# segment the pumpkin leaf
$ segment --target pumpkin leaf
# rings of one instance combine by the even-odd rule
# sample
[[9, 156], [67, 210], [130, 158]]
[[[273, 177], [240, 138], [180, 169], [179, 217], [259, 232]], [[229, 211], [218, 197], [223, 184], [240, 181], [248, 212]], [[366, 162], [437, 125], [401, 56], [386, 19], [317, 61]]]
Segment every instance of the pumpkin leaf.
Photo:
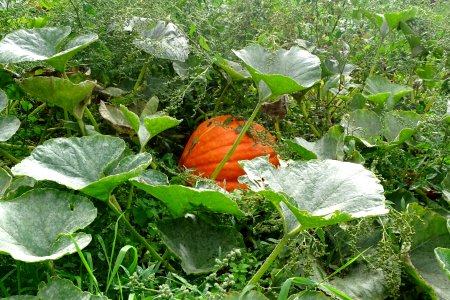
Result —
[[140, 117], [136, 114], [123, 105], [121, 105], [120, 108], [123, 114], [127, 120], [138, 136], [141, 147], [142, 150], [150, 139], [154, 137], [163, 131], [178, 125], [182, 121], [171, 117], [160, 114], [146, 115], [145, 114]]
[[450, 248], [445, 248], [437, 247], [439, 248], [435, 248], [434, 253], [435, 251], [435, 255], [442, 269], [447, 275], [447, 276], [450, 280]]
[[360, 264], [355, 267], [351, 268], [344, 277], [336, 277], [329, 282], [332, 286], [337, 288], [350, 297], [347, 299], [364, 299], [383, 300], [390, 296], [387, 287], [385, 273], [380, 269], [375, 269], [369, 268], [362, 264]]
[[357, 109], [346, 114], [341, 121], [341, 125], [345, 128], [346, 135], [353, 136], [357, 138], [368, 147], [372, 147], [376, 145], [381, 138], [382, 134], [382, 122], [380, 117], [374, 112], [370, 110], [364, 109]]
[[327, 133], [325, 133], [323, 137], [318, 140], [314, 142], [309, 142], [302, 138], [298, 137], [291, 140], [286, 141], [290, 148], [296, 152], [304, 158], [308, 160], [313, 159], [326, 159], [343, 160], [344, 156], [344, 150], [343, 152], [345, 134], [344, 134], [341, 127], [337, 125], [330, 128]]
[[444, 119], [448, 125], [449, 123], [450, 125], [450, 100], [448, 100], [447, 107], [447, 109]]
[[273, 53], [269, 52], [260, 45], [255, 45], [239, 50], [233, 50], [236, 56], [243, 61], [252, 78], [258, 86], [261, 80], [268, 86], [273, 97], [279, 96], [303, 90], [310, 87], [319, 82], [321, 78], [320, 59], [316, 56], [308, 52], [297, 47], [293, 47], [289, 50], [280, 49]]
[[150, 135], [150, 139], [162, 132], [168, 129], [178, 125], [183, 120], [178, 120], [169, 116], [155, 114], [157, 115], [146, 116], [143, 120], [144, 125], [146, 129]]
[[17, 117], [13, 116], [4, 116], [0, 115], [0, 142], [3, 142], [8, 140], [16, 133], [20, 126], [20, 121]]
[[[0, 115], [0, 142], [3, 142], [8, 140], [16, 133], [20, 126], [20, 121], [17, 117], [13, 116], [8, 116]], [[0, 112], [1, 112], [7, 107], [8, 101], [6, 93], [2, 90], [0, 88]]]
[[388, 142], [393, 142], [395, 141], [402, 142], [411, 137], [419, 123], [422, 119], [422, 117], [416, 113], [412, 111], [391, 111], [387, 112], [383, 115], [383, 119], [384, 127], [383, 134]]
[[97, 210], [89, 200], [83, 197], [52, 189], [37, 189], [28, 192], [10, 201], [0, 201], [0, 253], [10, 254], [14, 259], [26, 262], [34, 262], [58, 259], [64, 255], [74, 253], [76, 249], [68, 234], [72, 234], [78, 245], [82, 249], [90, 243], [92, 237], [88, 234], [74, 232], [87, 226], [96, 218]]
[[251, 78], [251, 76], [247, 69], [240, 64], [236, 62], [225, 59], [219, 56], [216, 56], [214, 62], [215, 64], [221, 68], [230, 76], [233, 81], [240, 81], [247, 80]]
[[223, 259], [231, 250], [244, 248], [242, 235], [232, 226], [216, 225], [220, 220], [211, 221], [206, 221], [192, 215], [182, 218], [166, 220], [158, 223], [157, 226], [161, 233], [162, 240], [173, 253], [182, 260], [181, 265], [184, 271], [188, 274], [198, 274], [212, 271], [216, 269], [216, 259]]
[[136, 39], [133, 43], [136, 47], [156, 57], [171, 60], [184, 62], [188, 57], [189, 52], [188, 41], [184, 33], [174, 24], [170, 22], [166, 25], [164, 21], [158, 21], [155, 27], [149, 30], [139, 30], [140, 37]]
[[2, 90], [0, 88], [0, 112], [1, 112], [7, 107], [8, 101], [6, 93]]
[[74, 84], [68, 79], [53, 77], [38, 76], [24, 79], [18, 83], [30, 96], [39, 98], [42, 101], [50, 103], [64, 109], [73, 114], [76, 118], [81, 119], [83, 116], [84, 110], [89, 103], [91, 94], [95, 86], [94, 82], [88, 81], [84, 81], [78, 84]]
[[[88, 195], [104, 201], [108, 200], [110, 193], [119, 185], [136, 176], [150, 164], [152, 158], [149, 153], [143, 153], [123, 157], [126, 149], [125, 142], [119, 138], [108, 136], [96, 135], [77, 138], [58, 138], [49, 140], [34, 149], [29, 157], [13, 167], [12, 171], [14, 175], [26, 175], [38, 180], [50, 180], [66, 186], [72, 189], [81, 191]], [[98, 155], [98, 150], [102, 148], [102, 155]]]
[[105, 296], [97, 296], [87, 292], [81, 290], [73, 284], [70, 280], [54, 277], [44, 286], [40, 288], [38, 294], [37, 299], [60, 299], [83, 300], [106, 300], [109, 299]]
[[14, 296], [1, 299], [8, 300], [31, 300], [54, 299], [60, 299], [83, 300], [107, 300], [108, 298], [104, 296], [96, 296], [91, 294], [87, 292], [82, 291], [77, 287], [69, 280], [56, 277], [52, 277], [48, 283], [44, 285], [40, 285], [39, 291], [37, 296], [26, 295]]
[[4, 169], [2, 168], [0, 168], [0, 199], [6, 192], [6, 191], [9, 187], [11, 185], [12, 179], [11, 175]]
[[70, 41], [61, 49], [61, 45], [71, 32], [71, 27], [54, 27], [25, 29], [17, 30], [6, 35], [0, 42], [0, 63], [15, 63], [37, 61], [45, 61], [51, 65], [60, 72], [64, 72], [66, 63], [79, 51], [98, 39], [98, 35], [91, 33], [80, 36]]
[[[450, 205], [450, 172], [449, 172], [441, 183], [442, 187], [443, 196], [444, 200], [446, 200]], [[449, 233], [450, 231], [450, 219], [449, 221]]]
[[321, 227], [356, 218], [384, 214], [388, 212], [385, 206], [385, 200], [383, 188], [374, 174], [360, 165], [351, 163], [332, 160], [290, 161], [286, 164], [276, 168], [263, 157], [259, 157], [249, 161], [240, 161], [247, 175], [239, 177], [240, 182], [248, 185], [251, 189], [264, 195], [277, 205], [279, 203], [288, 231], [294, 230], [300, 224], [303, 229]]
[[254, 290], [250, 290], [252, 291], [249, 291], [244, 294], [241, 292], [232, 292], [226, 295], [224, 299], [227, 300], [267, 300], [269, 299], [260, 292]]
[[399, 100], [405, 95], [411, 92], [412, 88], [405, 86], [399, 85], [389, 82], [386, 78], [376, 75], [367, 78], [363, 92], [363, 95], [370, 101], [374, 103], [379, 106], [383, 107], [388, 110], [392, 109]]
[[220, 213], [226, 213], [238, 216], [244, 216], [244, 214], [239, 208], [236, 202], [223, 193], [218, 191], [206, 189], [202, 190], [179, 185], [169, 185], [168, 180], [166, 175], [154, 170], [146, 170], [140, 175], [130, 180], [132, 184], [148, 193], [154, 197], [164, 202], [174, 217], [179, 217], [190, 211], [201, 209], [205, 209], [209, 211]]
[[447, 227], [447, 222], [446, 218], [415, 203], [410, 203], [407, 208], [408, 212], [417, 217], [412, 222], [415, 234], [413, 237], [410, 251], [406, 261], [407, 266], [406, 271], [410, 276], [412, 280], [424, 289], [432, 298], [443, 299], [450, 299], [450, 279], [441, 267], [439, 262], [436, 258], [435, 253], [435, 248], [450, 248], [450, 234]]
[[413, 7], [412, 8], [398, 12], [393, 12], [382, 14], [373, 13], [367, 12], [367, 13], [376, 23], [380, 28], [385, 36], [389, 32], [394, 30], [398, 28], [401, 22], [405, 22], [410, 20], [414, 18], [417, 12], [417, 8]]

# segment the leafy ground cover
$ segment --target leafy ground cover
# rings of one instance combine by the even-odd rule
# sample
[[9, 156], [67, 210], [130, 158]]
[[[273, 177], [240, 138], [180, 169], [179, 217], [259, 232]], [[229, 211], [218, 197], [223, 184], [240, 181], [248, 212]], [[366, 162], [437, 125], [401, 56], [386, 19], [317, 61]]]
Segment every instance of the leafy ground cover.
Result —
[[[354, 1], [258, 0], [144, 1], [0, 0], [0, 298], [14, 299], [450, 299], [450, 35], [450, 4], [445, 1]], [[204, 121], [227, 115], [241, 119], [226, 150], [213, 148], [211, 140], [200, 155], [220, 163], [206, 179], [177, 163], [192, 132]], [[277, 152], [279, 165], [270, 164], [268, 156], [252, 157], [252, 147], [263, 140], [251, 125], [256, 121], [272, 133], [269, 146]], [[243, 172], [238, 181], [249, 189], [225, 190], [226, 182], [217, 183], [221, 169], [238, 156]], [[190, 147], [203, 147], [199, 139], [193, 138]], [[202, 126], [219, 126], [211, 121]], [[227, 128], [227, 116], [221, 126]]]

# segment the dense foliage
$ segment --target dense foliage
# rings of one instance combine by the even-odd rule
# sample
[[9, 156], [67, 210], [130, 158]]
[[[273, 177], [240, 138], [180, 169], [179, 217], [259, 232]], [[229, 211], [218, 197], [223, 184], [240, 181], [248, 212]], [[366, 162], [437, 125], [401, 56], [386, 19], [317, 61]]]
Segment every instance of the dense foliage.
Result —
[[[196, 1], [88, 0], [0, 0], [0, 297], [10, 299], [252, 299], [450, 299], [450, 1], [298, 0], [200, 0]], [[229, 135], [226, 118], [200, 147], [199, 163], [213, 160], [206, 173], [186, 168], [185, 157], [178, 163], [190, 136], [201, 123], [223, 115], [239, 118]], [[260, 139], [256, 121], [271, 132], [270, 141], [278, 158], [250, 155]], [[223, 186], [237, 177], [216, 177], [230, 172], [226, 162], [240, 156], [239, 184], [250, 189], [223, 190], [214, 179]], [[190, 138], [187, 152], [196, 147], [201, 135]]]

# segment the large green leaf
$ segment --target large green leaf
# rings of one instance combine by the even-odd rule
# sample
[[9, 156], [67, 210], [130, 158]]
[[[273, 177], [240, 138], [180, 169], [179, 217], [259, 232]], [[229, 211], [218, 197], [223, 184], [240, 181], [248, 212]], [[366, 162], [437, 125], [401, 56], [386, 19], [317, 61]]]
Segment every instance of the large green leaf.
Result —
[[204, 209], [215, 212], [232, 214], [238, 216], [244, 216], [244, 214], [233, 200], [223, 193], [215, 190], [202, 190], [179, 185], [169, 185], [168, 180], [166, 175], [154, 170], [145, 170], [140, 176], [130, 179], [132, 184], [145, 191], [165, 203], [171, 212], [175, 217], [179, 217], [183, 215], [187, 212], [200, 209]]
[[51, 180], [73, 189], [78, 190], [101, 200], [108, 200], [110, 194], [114, 188], [131, 178], [136, 176], [150, 164], [152, 156], [148, 153], [143, 153], [123, 157], [126, 149], [125, 142], [119, 138], [108, 136], [97, 135], [78, 138], [62, 138], [52, 139], [37, 147], [32, 151], [31, 155], [12, 168], [13, 175], [26, 175], [39, 180]]
[[105, 296], [97, 296], [87, 292], [81, 290], [77, 287], [69, 280], [54, 277], [45, 286], [41, 287], [38, 293], [38, 298], [41, 299], [55, 300], [59, 299], [82, 300], [104, 300], [109, 299]]
[[90, 97], [95, 85], [95, 83], [91, 81], [84, 81], [78, 84], [74, 84], [68, 79], [53, 77], [38, 76], [24, 79], [20, 82], [20, 86], [29, 94], [33, 97], [37, 97], [42, 101], [50, 103], [62, 108], [73, 114], [76, 118], [81, 119], [85, 108], [90, 102]]
[[450, 248], [443, 248], [439, 247], [435, 249], [435, 255], [442, 269], [447, 275], [447, 276], [450, 280]]
[[336, 277], [328, 283], [342, 291], [353, 299], [378, 300], [382, 300], [388, 298], [389, 294], [387, 287], [386, 277], [381, 269], [371, 269], [363, 265], [359, 265], [356, 267], [352, 268], [346, 273], [344, 277]]
[[71, 31], [71, 27], [53, 27], [43, 28], [23, 29], [15, 31], [6, 35], [0, 42], [0, 63], [14, 63], [34, 61], [46, 61], [60, 72], [64, 72], [66, 63], [79, 51], [98, 39], [97, 34], [87, 34], [76, 38], [70, 41], [63, 47], [61, 47], [63, 41], [67, 38]]
[[323, 137], [318, 140], [314, 142], [309, 142], [302, 138], [298, 137], [291, 140], [287, 141], [287, 143], [290, 147], [304, 158], [307, 159], [326, 159], [343, 160], [344, 154], [343, 150], [344, 144], [344, 135], [341, 127], [337, 125], [330, 128], [327, 133], [325, 133]]
[[181, 265], [184, 271], [188, 274], [210, 272], [217, 268], [215, 260], [224, 258], [231, 250], [244, 247], [241, 235], [233, 226], [215, 225], [220, 222], [206, 221], [192, 215], [183, 218], [166, 220], [158, 223], [157, 226], [161, 233], [162, 239], [171, 251], [181, 259]]
[[16, 133], [20, 126], [20, 121], [17, 117], [13, 116], [4, 116], [0, 115], [0, 142], [3, 142], [8, 140]]
[[412, 88], [406, 86], [398, 85], [394, 83], [389, 82], [386, 78], [378, 75], [374, 75], [374, 76], [367, 78], [364, 89], [363, 94], [368, 100], [373, 102], [378, 105], [384, 107], [388, 110], [392, 109], [399, 100], [405, 95], [411, 92]]
[[169, 22], [166, 26], [165, 21], [158, 21], [155, 27], [149, 30], [138, 30], [140, 37], [135, 40], [133, 44], [140, 49], [159, 58], [161, 58], [184, 62], [188, 57], [189, 52], [188, 41], [184, 33], [174, 24]]
[[[16, 133], [20, 126], [20, 121], [17, 117], [13, 116], [8, 116], [0, 115], [0, 142], [6, 141], [8, 140]], [[0, 90], [0, 112], [2, 112], [6, 107], [8, 102], [6, 93], [2, 90]]]
[[107, 300], [108, 298], [104, 296], [96, 296], [91, 294], [87, 292], [82, 291], [77, 287], [69, 280], [56, 277], [52, 277], [48, 283], [44, 285], [40, 285], [39, 291], [37, 296], [33, 296], [25, 295], [9, 297], [3, 299], [6, 300], [56, 300], [60, 299], [81, 300]]
[[412, 8], [398, 12], [393, 12], [382, 14], [376, 14], [368, 13], [373, 17], [377, 24], [381, 29], [384, 34], [386, 34], [391, 31], [399, 27], [400, 22], [405, 22], [414, 18], [416, 14], [417, 10], [414, 6]]
[[0, 199], [4, 195], [6, 191], [9, 187], [12, 181], [12, 177], [11, 176], [5, 169], [1, 168], [0, 169]]
[[[444, 179], [441, 184], [442, 184], [443, 191], [443, 197], [450, 205], [450, 172], [449, 172]], [[450, 232], [450, 227], [449, 230]], [[450, 220], [449, 221], [450, 223]]]
[[408, 212], [416, 217], [412, 223], [415, 233], [412, 240], [411, 250], [407, 262], [408, 268], [405, 270], [410, 274], [412, 279], [420, 286], [429, 293], [432, 298], [437, 299], [450, 299], [450, 279], [441, 267], [435, 255], [435, 248], [450, 248], [450, 234], [447, 228], [447, 222], [446, 218], [417, 204], [413, 203], [408, 205]]
[[297, 47], [293, 47], [289, 50], [280, 49], [273, 53], [266, 51], [266, 49], [259, 45], [254, 45], [237, 51], [233, 51], [245, 64], [253, 79], [258, 86], [261, 80], [267, 85], [271, 92], [272, 96], [279, 96], [303, 90], [312, 86], [318, 82], [321, 78], [320, 59], [316, 56], [308, 52]]
[[6, 93], [2, 90], [0, 88], [0, 112], [1, 112], [7, 107], [8, 101]]
[[14, 259], [29, 262], [33, 262], [49, 260], [55, 260], [67, 254], [75, 253], [76, 249], [68, 234], [72, 234], [78, 245], [81, 249], [87, 246], [91, 240], [91, 236], [87, 234], [74, 232], [87, 226], [95, 219], [97, 211], [93, 204], [87, 199], [83, 197], [52, 189], [37, 189], [26, 193], [15, 199], [8, 201], [0, 201], [0, 253], [10, 254]]
[[383, 114], [384, 127], [383, 134], [388, 142], [395, 142], [393, 141], [403, 142], [407, 138], [411, 137], [422, 118], [421, 116], [416, 113], [412, 111], [390, 111]]
[[448, 125], [449, 123], [450, 125], [450, 100], [448, 100], [447, 106], [447, 110], [444, 118]]
[[370, 110], [364, 109], [357, 109], [346, 114], [341, 121], [341, 125], [346, 129], [346, 135], [353, 136], [357, 138], [368, 147], [375, 146], [381, 140], [382, 130], [382, 122], [380, 117], [374, 112]]
[[351, 163], [332, 160], [312, 160], [305, 162], [297, 161], [291, 161], [276, 168], [263, 156], [249, 161], [240, 161], [247, 175], [239, 177], [240, 182], [247, 184], [253, 190], [261, 193], [275, 203], [281, 203], [281, 209], [289, 232], [300, 225], [305, 229], [329, 225], [355, 218], [384, 214], [388, 212], [385, 206], [385, 200], [383, 188], [374, 174], [360, 165]]
[[214, 61], [215, 64], [220, 67], [230, 76], [233, 81], [240, 81], [247, 80], [251, 78], [250, 73], [240, 64], [236, 62], [225, 59], [221, 57], [217, 56]]

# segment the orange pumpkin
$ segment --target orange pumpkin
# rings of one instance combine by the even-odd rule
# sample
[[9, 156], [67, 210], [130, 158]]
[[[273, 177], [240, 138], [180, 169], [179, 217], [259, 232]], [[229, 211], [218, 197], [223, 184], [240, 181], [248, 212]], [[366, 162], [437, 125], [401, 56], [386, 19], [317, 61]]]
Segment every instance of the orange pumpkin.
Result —
[[[199, 125], [189, 139], [181, 157], [178, 165], [194, 169], [194, 174], [209, 178], [212, 174], [218, 165], [233, 145], [246, 121], [229, 115], [223, 115], [205, 121]], [[245, 174], [244, 170], [239, 166], [238, 161], [243, 160], [249, 160], [259, 156], [270, 155], [269, 159], [272, 164], [278, 166], [279, 162], [275, 152], [271, 145], [275, 144], [275, 139], [264, 127], [257, 123], [253, 122], [249, 130], [242, 139], [237, 148], [231, 157], [221, 170], [216, 179], [217, 183], [229, 191], [239, 188], [247, 188], [245, 184], [240, 184], [237, 180], [238, 177]]]

